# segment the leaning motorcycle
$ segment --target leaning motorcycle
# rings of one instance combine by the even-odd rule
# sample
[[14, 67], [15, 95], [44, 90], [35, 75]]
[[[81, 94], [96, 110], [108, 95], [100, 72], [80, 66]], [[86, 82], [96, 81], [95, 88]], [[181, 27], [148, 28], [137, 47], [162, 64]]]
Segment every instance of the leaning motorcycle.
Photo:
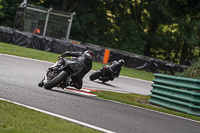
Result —
[[89, 78], [91, 81], [97, 80], [97, 79], [101, 81], [102, 81], [102, 83], [109, 81], [110, 80], [104, 80], [107, 79], [109, 78], [106, 78], [110, 76], [108, 72], [108, 70], [111, 68], [106, 65], [103, 66], [103, 67], [90, 75]]
[[[76, 69], [75, 65], [75, 61], [74, 61], [70, 59], [63, 58], [64, 63], [60, 66], [58, 65], [58, 61], [53, 65], [49, 68], [48, 68], [46, 72], [43, 80], [39, 83], [38, 84], [39, 88], [40, 87], [44, 86], [44, 88], [49, 90], [53, 88], [54, 87], [58, 87], [65, 88], [65, 87], [70, 85], [68, 84], [71, 80], [71, 76], [79, 70], [77, 69]], [[49, 69], [54, 67], [56, 66], [59, 68], [55, 70], [51, 69]]]

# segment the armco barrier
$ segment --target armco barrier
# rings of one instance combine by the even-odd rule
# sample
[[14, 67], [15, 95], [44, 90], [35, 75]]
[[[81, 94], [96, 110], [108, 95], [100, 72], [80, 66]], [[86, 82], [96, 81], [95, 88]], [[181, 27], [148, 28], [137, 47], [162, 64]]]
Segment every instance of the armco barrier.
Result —
[[153, 79], [154, 84], [152, 84], [153, 89], [151, 90], [152, 94], [150, 95], [151, 99], [148, 101], [153, 104], [154, 104], [168, 108], [179, 111], [187, 113], [193, 115], [200, 116], [200, 80], [196, 79], [186, 78], [173, 76], [160, 74], [154, 74], [155, 78], [156, 79]]

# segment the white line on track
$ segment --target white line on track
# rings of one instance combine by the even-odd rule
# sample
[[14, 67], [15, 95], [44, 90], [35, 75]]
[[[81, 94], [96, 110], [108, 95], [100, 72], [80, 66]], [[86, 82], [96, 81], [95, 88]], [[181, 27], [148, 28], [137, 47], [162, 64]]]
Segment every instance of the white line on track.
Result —
[[30, 58], [26, 57], [17, 56], [13, 55], [4, 54], [0, 53], [0, 55], [14, 57], [15, 58], [19, 58], [33, 61], [42, 62], [46, 63], [53, 64], [53, 62], [44, 61]]
[[108, 129], [104, 129], [93, 125], [82, 122], [68, 117], [63, 116], [50, 112], [40, 109], [26, 105], [12, 101], [1, 98], [0, 99], [0, 100], [8, 102], [21, 106], [34, 110], [40, 112], [53, 116], [63, 119], [69, 121], [76, 123], [80, 125], [82, 125], [93, 129], [107, 133], [115, 133], [115, 132], [107, 130]]
[[152, 83], [154, 82], [150, 81], [140, 79], [129, 77], [124, 76], [120, 75], [118, 76], [121, 77], [132, 79], [145, 82]]

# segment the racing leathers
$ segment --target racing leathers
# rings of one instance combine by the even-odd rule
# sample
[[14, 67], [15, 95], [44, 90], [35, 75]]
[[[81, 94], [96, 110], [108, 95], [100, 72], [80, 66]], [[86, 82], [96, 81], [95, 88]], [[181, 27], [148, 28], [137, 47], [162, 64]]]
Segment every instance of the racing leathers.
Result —
[[110, 63], [110, 66], [106, 65], [105, 74], [104, 78], [102, 80], [103, 82], [107, 82], [108, 80], [112, 80], [110, 81], [114, 80], [115, 77], [119, 78], [118, 77], [119, 75], [121, 70], [121, 66], [119, 62], [118, 61], [114, 61]]
[[74, 65], [78, 71], [75, 73], [71, 75], [71, 79], [70, 83], [66, 83], [69, 85], [74, 87], [78, 89], [81, 89], [83, 84], [83, 80], [82, 80], [85, 75], [91, 70], [92, 66], [92, 56], [89, 54], [84, 54], [86, 53], [82, 54], [81, 52], [70, 52], [68, 51], [64, 53], [59, 57], [61, 59], [58, 62], [58, 66], [63, 64], [64, 62], [64, 57], [70, 56], [77, 57], [75, 61], [75, 64]]

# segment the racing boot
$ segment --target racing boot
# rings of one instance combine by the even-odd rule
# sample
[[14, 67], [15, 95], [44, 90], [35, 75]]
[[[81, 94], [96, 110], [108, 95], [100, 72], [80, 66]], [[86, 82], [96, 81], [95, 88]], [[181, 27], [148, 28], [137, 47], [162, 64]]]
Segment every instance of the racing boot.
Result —
[[110, 80], [109, 77], [103, 77], [102, 79], [102, 83], [104, 83]]
[[63, 82], [61, 87], [62, 89], [66, 88], [69, 84], [67, 80]]

